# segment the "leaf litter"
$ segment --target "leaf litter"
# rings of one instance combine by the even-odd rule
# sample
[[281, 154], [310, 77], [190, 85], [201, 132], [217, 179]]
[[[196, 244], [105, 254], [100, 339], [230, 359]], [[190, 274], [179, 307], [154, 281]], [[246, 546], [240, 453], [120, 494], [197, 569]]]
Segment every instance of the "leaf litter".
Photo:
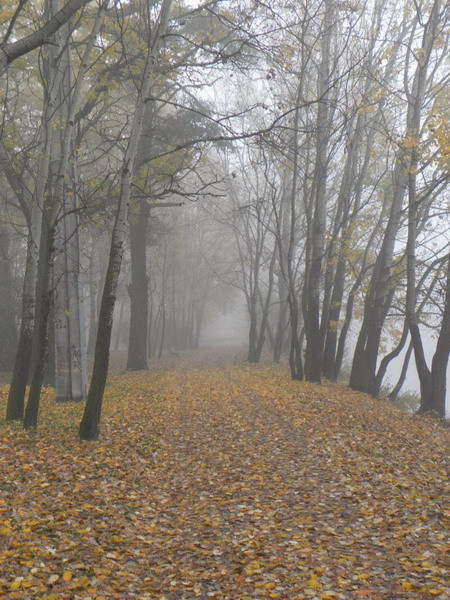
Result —
[[[318, 385], [291, 381], [285, 368], [270, 365], [222, 364], [184, 357], [144, 372], [122, 374], [109, 378], [100, 442], [83, 444], [76, 436], [82, 405], [55, 405], [51, 390], [45, 390], [38, 433], [26, 433], [16, 424], [0, 424], [0, 599], [85, 600], [135, 599], [184, 600], [200, 599], [245, 600], [256, 598], [288, 600], [450, 598], [450, 431], [431, 419], [407, 415], [389, 405], [335, 384]], [[2, 411], [8, 389], [2, 388]]]

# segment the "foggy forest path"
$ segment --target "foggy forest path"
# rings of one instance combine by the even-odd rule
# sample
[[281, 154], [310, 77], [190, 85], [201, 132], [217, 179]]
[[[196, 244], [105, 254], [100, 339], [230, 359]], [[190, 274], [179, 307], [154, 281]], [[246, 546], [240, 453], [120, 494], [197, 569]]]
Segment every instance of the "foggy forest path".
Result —
[[155, 362], [149, 372], [124, 373], [111, 377], [107, 393], [102, 438], [98, 443], [81, 443], [72, 437], [79, 407], [61, 407], [45, 401], [43, 426], [34, 437], [1, 424], [2, 464], [2, 509], [4, 550], [0, 550], [0, 598], [29, 598], [85, 599], [218, 599], [279, 598], [285, 600], [347, 598], [387, 599], [450, 597], [449, 432], [432, 421], [406, 415], [387, 405], [335, 385], [317, 385], [290, 381], [286, 368], [233, 362], [223, 363], [203, 354]]

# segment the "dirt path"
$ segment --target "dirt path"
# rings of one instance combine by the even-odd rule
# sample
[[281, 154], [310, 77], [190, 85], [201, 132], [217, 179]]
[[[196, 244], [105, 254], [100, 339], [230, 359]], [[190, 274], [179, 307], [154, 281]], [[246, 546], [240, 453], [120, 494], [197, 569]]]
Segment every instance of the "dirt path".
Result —
[[[17, 482], [4, 512], [11, 534], [3, 562], [5, 574], [0, 576], [5, 598], [205, 599], [244, 600], [250, 598], [311, 599], [354, 599], [450, 598], [449, 485], [447, 470], [450, 432], [430, 422], [404, 415], [385, 405], [335, 386], [320, 386], [291, 382], [283, 369], [191, 362], [183, 359], [156, 371], [118, 376], [112, 380], [106, 400], [104, 434], [100, 444], [81, 444], [61, 432], [49, 450], [46, 427], [37, 440], [20, 434], [19, 442], [25, 455], [1, 463], [7, 476], [15, 466]], [[31, 450], [40, 475], [32, 481], [21, 475]], [[30, 585], [13, 591], [10, 583], [17, 580], [17, 568]], [[23, 522], [39, 520], [23, 535]], [[49, 578], [56, 574], [60, 578], [49, 586]], [[72, 573], [69, 581], [63, 581], [64, 572]], [[13, 443], [8, 430], [3, 441]]]

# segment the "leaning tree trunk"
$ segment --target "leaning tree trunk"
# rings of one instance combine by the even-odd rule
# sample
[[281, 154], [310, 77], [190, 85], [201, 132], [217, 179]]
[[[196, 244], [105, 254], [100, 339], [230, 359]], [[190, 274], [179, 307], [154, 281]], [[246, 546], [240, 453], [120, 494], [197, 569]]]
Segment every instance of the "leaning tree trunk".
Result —
[[153, 77], [156, 62], [162, 38], [166, 31], [172, 0], [163, 0], [158, 25], [142, 78], [130, 135], [122, 167], [120, 195], [113, 229], [107, 273], [103, 292], [99, 318], [98, 332], [95, 350], [93, 372], [84, 413], [80, 424], [79, 435], [82, 440], [97, 440], [99, 435], [103, 396], [107, 377], [109, 362], [109, 352], [115, 301], [127, 230], [127, 223], [128, 207], [131, 195], [131, 188], [134, 166], [143, 125], [143, 121], [146, 103]]

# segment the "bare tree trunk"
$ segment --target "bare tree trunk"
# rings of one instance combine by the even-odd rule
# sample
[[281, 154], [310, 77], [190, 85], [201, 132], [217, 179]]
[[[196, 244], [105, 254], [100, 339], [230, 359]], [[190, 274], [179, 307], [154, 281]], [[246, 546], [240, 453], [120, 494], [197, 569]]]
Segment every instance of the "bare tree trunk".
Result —
[[116, 353], [120, 351], [120, 344], [122, 335], [123, 321], [123, 316], [125, 305], [125, 301], [123, 298], [120, 303], [119, 315], [117, 323], [116, 335], [115, 337], [114, 348], [113, 348]]
[[406, 377], [413, 348], [412, 340], [407, 349], [404, 359], [400, 375], [396, 384], [388, 396], [389, 400], [393, 401], [397, 398], [406, 379]]
[[[55, 205], [60, 208], [56, 224], [56, 247], [53, 271], [54, 301], [55, 373], [55, 393], [57, 402], [80, 401], [86, 398], [86, 350], [84, 346], [84, 311], [80, 298], [80, 253], [79, 249], [76, 189], [76, 170], [74, 161], [70, 161], [70, 157], [73, 153], [73, 127], [75, 116], [79, 106], [84, 78], [93, 48], [102, 23], [107, 3], [103, 1], [95, 21], [82, 57], [75, 84], [72, 86], [72, 73], [69, 46], [69, 32], [67, 27], [63, 27], [60, 32], [62, 50], [59, 62], [59, 69], [63, 74], [59, 92], [58, 113], [57, 117], [61, 123], [65, 123], [64, 132], [59, 128], [55, 133], [61, 153], [56, 179], [54, 183]], [[64, 183], [61, 178], [71, 183]]]
[[96, 254], [94, 240], [93, 238], [89, 258], [89, 333], [87, 347], [87, 354], [92, 355], [94, 350], [97, 331], [98, 311], [97, 302], [97, 298], [100, 294], [102, 290], [102, 284], [97, 289], [96, 274], [99, 270], [96, 263]]
[[399, 356], [405, 345], [408, 337], [408, 327], [406, 319], [403, 330], [400, 340], [394, 349], [390, 353], [383, 357], [376, 375], [376, 384], [374, 396], [378, 398], [381, 386], [388, 367], [392, 360]]
[[[41, 238], [39, 248], [39, 256], [36, 292], [36, 319], [33, 333], [32, 356], [33, 371], [30, 386], [30, 390], [25, 411], [23, 424], [25, 429], [36, 428], [38, 417], [40, 396], [44, 375], [48, 337], [48, 324], [52, 293], [51, 288], [51, 258], [54, 252], [54, 241], [55, 231], [48, 218], [43, 219]], [[52, 213], [52, 201], [49, 194], [44, 204], [44, 216]], [[49, 209], [47, 214], [45, 210]]]
[[13, 281], [11, 269], [10, 248], [10, 235], [7, 226], [0, 224], [0, 328], [2, 332], [2, 342], [0, 348], [0, 370], [9, 371], [12, 369], [14, 361], [14, 355], [16, 351], [18, 342], [18, 334], [16, 326], [15, 309], [15, 304], [13, 296]]
[[158, 359], [161, 359], [164, 347], [165, 340], [166, 334], [166, 315], [165, 300], [163, 296], [162, 300], [161, 311], [161, 335], [158, 353]]
[[286, 286], [284, 278], [280, 272], [278, 278], [278, 316], [275, 335], [274, 333], [273, 352], [273, 359], [275, 363], [279, 363], [283, 349], [283, 345], [286, 334], [287, 320], [287, 314], [288, 308], [286, 300]]
[[128, 287], [128, 291], [130, 299], [130, 327], [127, 366], [127, 370], [147, 370], [148, 305], [148, 284], [146, 251], [148, 222], [150, 213], [150, 207], [146, 200], [140, 200], [139, 205], [139, 211], [137, 215], [133, 215], [133, 220], [130, 224], [131, 281]]
[[[439, 417], [444, 418], [446, 415], [446, 398], [447, 368], [450, 351], [450, 254], [448, 259], [444, 308], [441, 326], [435, 351], [432, 362], [431, 377], [432, 388], [429, 403], [429, 409]], [[421, 406], [421, 408], [428, 408], [428, 406]]]

